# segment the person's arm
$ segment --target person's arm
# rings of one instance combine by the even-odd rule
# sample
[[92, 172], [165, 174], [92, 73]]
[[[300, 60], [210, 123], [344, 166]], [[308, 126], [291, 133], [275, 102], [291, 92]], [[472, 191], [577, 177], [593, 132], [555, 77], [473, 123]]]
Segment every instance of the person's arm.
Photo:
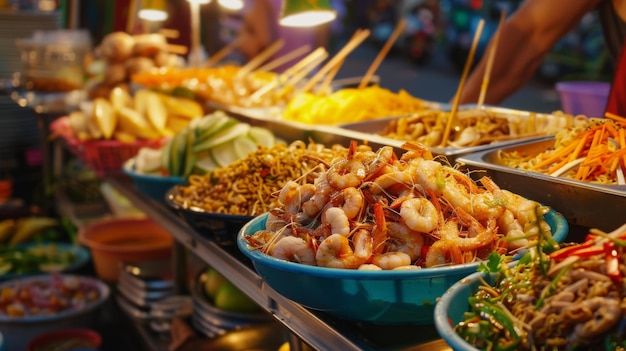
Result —
[[253, 58], [276, 40], [277, 34], [275, 29], [277, 19], [273, 5], [270, 1], [264, 0], [252, 0], [251, 7], [244, 16], [241, 27], [238, 34], [237, 41], [237, 48], [248, 60]]
[[[601, 0], [526, 0], [502, 25], [499, 42], [492, 66], [489, 83], [484, 103], [495, 105], [500, 103], [522, 87], [533, 75], [538, 67], [549, 51], [558, 40], [577, 26], [584, 15], [595, 7]], [[459, 104], [477, 103], [485, 70], [489, 51], [494, 44], [492, 39], [480, 61], [469, 76], [460, 98]]]

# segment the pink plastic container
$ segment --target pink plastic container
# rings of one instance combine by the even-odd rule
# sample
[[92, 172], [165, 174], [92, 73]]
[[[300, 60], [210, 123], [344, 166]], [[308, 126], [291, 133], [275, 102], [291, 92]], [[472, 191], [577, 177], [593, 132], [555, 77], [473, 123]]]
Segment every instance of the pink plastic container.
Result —
[[603, 117], [610, 89], [610, 83], [606, 82], [590, 81], [565, 81], [556, 83], [556, 89], [560, 94], [562, 110], [566, 113], [575, 115], [582, 114], [591, 117]]

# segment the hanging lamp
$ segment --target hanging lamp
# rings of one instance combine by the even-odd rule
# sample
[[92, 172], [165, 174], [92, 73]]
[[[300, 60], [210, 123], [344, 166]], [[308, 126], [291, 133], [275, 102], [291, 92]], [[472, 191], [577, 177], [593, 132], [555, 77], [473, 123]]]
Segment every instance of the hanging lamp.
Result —
[[142, 0], [141, 7], [138, 12], [137, 15], [140, 19], [148, 21], [157, 22], [165, 21], [168, 17], [168, 14], [166, 4], [166, 0]]
[[329, 22], [335, 19], [337, 15], [335, 10], [333, 10], [329, 0], [283, 0], [281, 9], [281, 13], [279, 21], [280, 25], [291, 27], [312, 27]]

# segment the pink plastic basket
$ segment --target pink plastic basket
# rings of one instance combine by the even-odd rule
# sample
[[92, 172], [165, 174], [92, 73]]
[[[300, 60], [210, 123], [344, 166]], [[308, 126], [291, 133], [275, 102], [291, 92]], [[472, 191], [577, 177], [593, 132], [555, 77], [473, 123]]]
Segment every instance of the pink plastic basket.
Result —
[[576, 115], [581, 114], [590, 117], [603, 117], [610, 89], [610, 83], [594, 81], [565, 81], [556, 83], [556, 89], [560, 94], [562, 110], [566, 113]]
[[166, 139], [154, 140], [139, 140], [129, 143], [125, 143], [115, 140], [94, 140], [82, 141], [76, 138], [70, 126], [68, 117], [61, 117], [53, 122], [50, 128], [53, 133], [63, 138], [69, 148], [75, 155], [100, 176], [122, 174], [122, 169], [124, 162], [136, 155], [142, 147], [158, 148], [166, 143]]

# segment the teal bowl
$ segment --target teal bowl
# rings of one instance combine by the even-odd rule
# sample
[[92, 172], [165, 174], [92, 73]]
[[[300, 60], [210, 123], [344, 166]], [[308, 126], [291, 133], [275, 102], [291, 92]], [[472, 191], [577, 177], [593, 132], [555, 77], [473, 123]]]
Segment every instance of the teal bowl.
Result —
[[495, 281], [494, 276], [486, 273], [479, 272], [475, 272], [451, 286], [441, 297], [435, 307], [434, 316], [434, 322], [436, 329], [441, 337], [454, 351], [480, 351], [468, 343], [460, 336], [456, 332], [453, 327], [463, 320], [464, 314], [470, 310], [468, 298], [478, 291], [479, 286], [484, 283], [480, 280], [481, 276], [487, 283], [491, 284]]
[[123, 173], [130, 177], [136, 189], [142, 194], [162, 203], [168, 190], [175, 186], [186, 182], [186, 178], [180, 177], [163, 176], [151, 174], [138, 173], [135, 168], [134, 157], [124, 163], [123, 168]]
[[[66, 273], [71, 273], [76, 272], [84, 268], [91, 258], [90, 250], [82, 246], [69, 243], [58, 242], [50, 243], [45, 243], [33, 242], [31, 243], [26, 243], [18, 244], [14, 247], [20, 250], [24, 250], [38, 246], [48, 247], [53, 244], [54, 244], [59, 252], [67, 252], [71, 253], [74, 259], [66, 266], [58, 269], [50, 268], [49, 271], [54, 271]], [[14, 271], [10, 271], [0, 275], [0, 281], [15, 279], [23, 277], [48, 273], [42, 270], [33, 270], [31, 271], [18, 273]], [[0, 254], [7, 251], [0, 250]]]
[[[455, 283], [477, 271], [478, 262], [458, 265], [414, 270], [399, 270], [375, 271], [327, 268], [294, 263], [272, 257], [252, 248], [248, 243], [246, 237], [264, 229], [268, 214], [266, 213], [253, 219], [244, 225], [237, 236], [237, 244], [241, 252], [250, 259], [259, 276], [272, 288], [285, 297], [310, 309], [324, 312], [342, 319], [381, 325], [420, 324], [432, 324], [436, 302]], [[566, 238], [569, 228], [565, 218], [552, 209], [545, 217], [552, 230], [553, 237], [560, 243]]]

